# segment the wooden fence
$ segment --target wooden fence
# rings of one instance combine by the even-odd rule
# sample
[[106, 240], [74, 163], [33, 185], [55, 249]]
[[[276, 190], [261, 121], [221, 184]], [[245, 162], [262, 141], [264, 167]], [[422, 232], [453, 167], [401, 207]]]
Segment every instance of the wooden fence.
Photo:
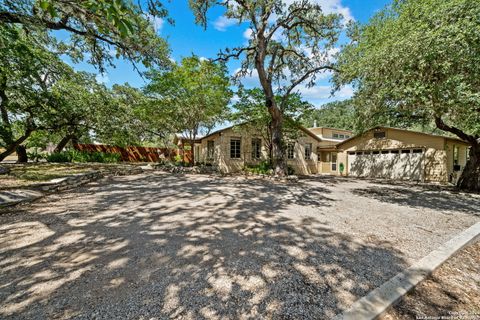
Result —
[[158, 162], [161, 160], [167, 160], [174, 161], [177, 155], [181, 155], [186, 163], [191, 162], [191, 150], [183, 150], [171, 148], [165, 148], [143, 147], [133, 146], [123, 147], [107, 145], [85, 144], [74, 144], [74, 148], [79, 151], [92, 152], [116, 153], [121, 155], [121, 161], [130, 162]]

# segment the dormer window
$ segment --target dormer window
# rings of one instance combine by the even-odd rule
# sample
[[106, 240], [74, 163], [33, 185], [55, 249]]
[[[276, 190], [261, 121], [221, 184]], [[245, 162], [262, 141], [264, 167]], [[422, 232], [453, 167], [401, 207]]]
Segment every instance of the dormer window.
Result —
[[374, 138], [379, 139], [383, 139], [387, 136], [386, 135], [385, 131], [375, 131], [374, 134]]

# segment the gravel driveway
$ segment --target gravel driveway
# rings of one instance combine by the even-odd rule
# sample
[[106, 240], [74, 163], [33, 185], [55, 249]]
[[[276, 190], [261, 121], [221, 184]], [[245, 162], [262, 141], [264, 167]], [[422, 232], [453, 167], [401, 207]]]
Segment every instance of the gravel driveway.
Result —
[[450, 193], [406, 185], [392, 185], [343, 178], [315, 177], [288, 185], [253, 179], [151, 173], [142, 175], [109, 178], [68, 193], [52, 195], [32, 205], [14, 208], [0, 213], [0, 318], [42, 319], [47, 318], [112, 319], [119, 318], [148, 319], [244, 319], [271, 318], [294, 319], [328, 319], [457, 233], [480, 220], [480, 196]]

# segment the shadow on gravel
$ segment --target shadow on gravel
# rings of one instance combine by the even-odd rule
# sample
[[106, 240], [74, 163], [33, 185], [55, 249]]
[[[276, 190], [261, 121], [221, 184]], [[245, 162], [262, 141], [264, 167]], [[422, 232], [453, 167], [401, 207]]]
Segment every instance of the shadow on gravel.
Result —
[[107, 180], [59, 197], [58, 202], [40, 202], [21, 210], [0, 215], [0, 317], [5, 318], [119, 318], [246, 319], [257, 318], [328, 319], [344, 309], [351, 303], [402, 270], [407, 265], [402, 255], [387, 243], [362, 244], [347, 236], [335, 232], [315, 219], [302, 217], [294, 212], [285, 213], [286, 207], [329, 207], [333, 200], [328, 197], [329, 191], [320, 187], [313, 190], [302, 183], [287, 185], [255, 180], [153, 174], [148, 176], [122, 177]]
[[368, 188], [360, 188], [352, 189], [351, 192], [356, 195], [375, 199], [379, 201], [406, 206], [420, 208], [427, 208], [440, 211], [452, 211], [465, 213], [480, 216], [480, 199], [478, 196], [461, 193], [454, 193], [442, 191], [438, 191], [426, 190], [422, 188], [408, 187], [410, 188], [396, 186], [382, 187], [373, 186]]

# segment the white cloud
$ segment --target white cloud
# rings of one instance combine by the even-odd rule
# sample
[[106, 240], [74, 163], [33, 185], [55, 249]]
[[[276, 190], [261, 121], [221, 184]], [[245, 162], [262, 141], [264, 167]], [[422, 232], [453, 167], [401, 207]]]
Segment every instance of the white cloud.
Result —
[[153, 27], [156, 33], [157, 33], [161, 32], [162, 29], [164, 24], [164, 20], [162, 18], [155, 16], [149, 15], [151, 14], [146, 14], [146, 18], [149, 20]]
[[229, 27], [236, 24], [238, 20], [234, 19], [228, 18], [224, 16], [220, 16], [214, 21], [213, 25], [216, 30], [224, 32]]
[[[350, 8], [343, 5], [342, 4], [342, 0], [311, 0], [312, 2], [320, 5], [324, 13], [328, 14], [333, 13], [340, 14], [344, 17], [344, 22], [353, 21], [355, 20], [351, 12]], [[282, 0], [288, 5], [289, 5], [298, 0]]]
[[251, 28], [247, 28], [243, 33], [243, 37], [248, 40], [251, 38], [253, 32]]
[[299, 87], [298, 91], [304, 99], [309, 100], [320, 100], [332, 98], [343, 99], [347, 99], [353, 97], [353, 88], [350, 86], [344, 86], [332, 96], [331, 92], [333, 87], [326, 85], [316, 85], [308, 88], [304, 86], [303, 87]]
[[108, 75], [106, 73], [102, 74], [100, 74], [100, 73], [96, 75], [96, 81], [100, 83], [105, 84], [109, 82], [110, 81]]
[[[246, 75], [240, 78], [242, 84], [247, 88], [258, 87], [260, 84], [257, 69], [252, 69], [254, 70], [249, 70]], [[233, 76], [240, 72], [241, 68], [238, 68], [233, 72]]]

